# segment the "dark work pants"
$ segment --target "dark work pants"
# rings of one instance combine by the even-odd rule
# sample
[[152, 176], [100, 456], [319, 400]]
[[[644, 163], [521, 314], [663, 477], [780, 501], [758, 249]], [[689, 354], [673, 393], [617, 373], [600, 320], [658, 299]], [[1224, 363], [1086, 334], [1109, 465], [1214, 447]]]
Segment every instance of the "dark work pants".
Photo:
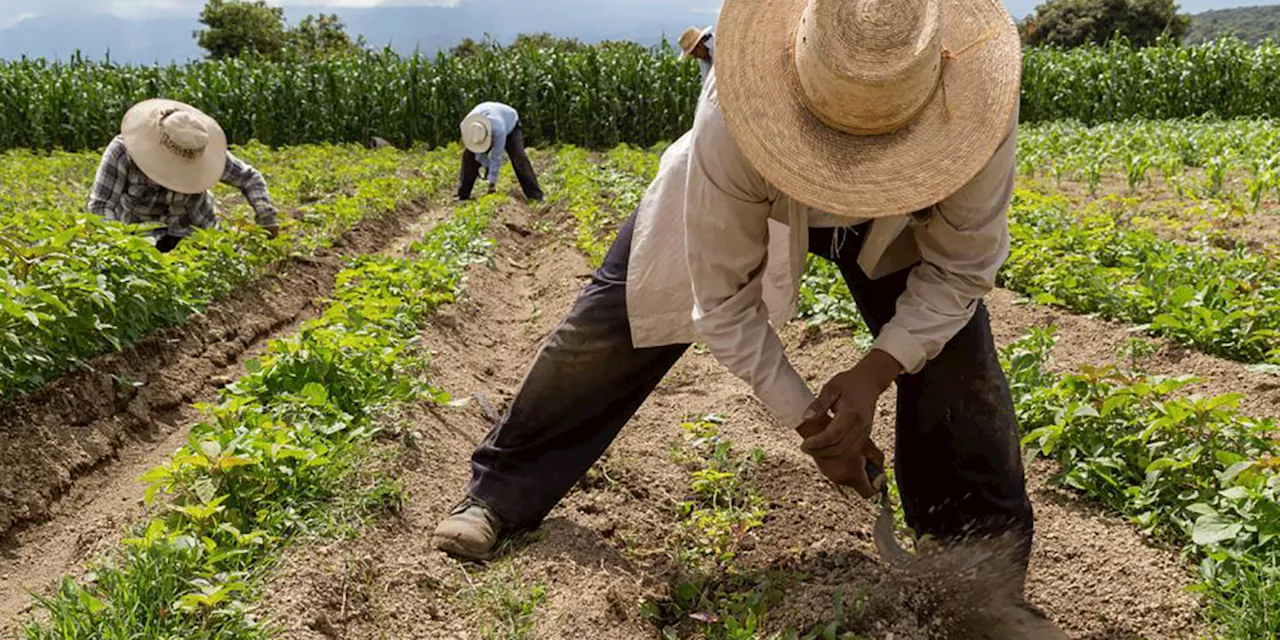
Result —
[[166, 253], [171, 251], [183, 240], [183, 236], [176, 236], [168, 234], [164, 234], [157, 237], [155, 248], [161, 253]]
[[[634, 216], [626, 221], [599, 269], [537, 355], [508, 412], [473, 453], [469, 495], [487, 504], [512, 529], [534, 528], [601, 455], [688, 346], [684, 344], [642, 349], [632, 348], [626, 305], [625, 284]], [[947, 540], [1015, 531], [1021, 534], [1023, 563], [1030, 548], [1033, 515], [1026, 492], [1012, 399], [997, 357], [985, 306], [979, 303], [973, 318], [920, 373], [898, 377], [895, 472], [908, 524], [919, 534]], [[860, 229], [810, 229], [810, 251], [837, 263], [869, 328], [875, 333], [894, 316], [897, 298], [905, 291], [908, 269], [877, 280], [868, 279], [856, 262], [863, 238]], [[831, 374], [852, 367], [854, 362], [832, 362]]]
[[[505, 151], [510, 160], [518, 181], [527, 200], [532, 201], [542, 201], [544, 197], [532, 165], [525, 150], [521, 128], [518, 124], [506, 139]], [[458, 198], [464, 200], [469, 199], [478, 176], [481, 166], [475, 154], [464, 148], [462, 153], [461, 176]]]

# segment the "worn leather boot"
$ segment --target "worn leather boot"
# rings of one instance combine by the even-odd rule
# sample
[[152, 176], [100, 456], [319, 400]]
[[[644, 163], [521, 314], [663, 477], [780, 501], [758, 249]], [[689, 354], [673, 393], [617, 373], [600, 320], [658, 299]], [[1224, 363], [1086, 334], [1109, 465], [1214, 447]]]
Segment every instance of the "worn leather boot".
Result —
[[481, 561], [490, 559], [493, 555], [498, 539], [502, 532], [502, 524], [499, 518], [488, 506], [468, 496], [451, 511], [450, 515], [439, 524], [434, 533], [435, 546], [446, 553], [469, 560]]

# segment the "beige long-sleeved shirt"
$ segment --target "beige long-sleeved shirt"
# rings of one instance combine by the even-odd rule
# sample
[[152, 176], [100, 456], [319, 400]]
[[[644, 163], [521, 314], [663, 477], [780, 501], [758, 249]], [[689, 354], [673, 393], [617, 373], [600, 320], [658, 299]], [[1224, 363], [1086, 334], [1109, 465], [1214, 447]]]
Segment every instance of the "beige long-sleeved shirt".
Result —
[[[728, 132], [718, 104], [714, 72], [704, 88], [693, 129], [665, 151], [657, 177], [647, 191], [638, 210], [627, 283], [628, 313], [636, 348], [702, 340], [721, 363], [747, 382], [782, 424], [794, 427], [815, 396], [790, 363], [775, 328], [792, 318], [808, 246], [808, 227], [853, 225], [864, 221], [820, 213], [781, 192], [753, 169]], [[893, 356], [909, 374], [917, 372], [971, 319], [978, 301], [993, 288], [997, 272], [1009, 255], [1009, 239], [1006, 212], [1013, 194], [1016, 125], [983, 170], [966, 185], [925, 212], [879, 218], [872, 223], [857, 262], [872, 279], [914, 266], [892, 320], [884, 326], [873, 346]]]

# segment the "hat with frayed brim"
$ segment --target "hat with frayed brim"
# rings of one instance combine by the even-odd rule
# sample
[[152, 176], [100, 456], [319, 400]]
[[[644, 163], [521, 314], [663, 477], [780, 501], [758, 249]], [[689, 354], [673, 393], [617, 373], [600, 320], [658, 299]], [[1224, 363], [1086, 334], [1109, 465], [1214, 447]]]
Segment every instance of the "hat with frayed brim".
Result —
[[121, 131], [127, 153], [140, 170], [154, 182], [172, 191], [187, 194], [198, 194], [210, 190], [221, 178], [226, 168], [227, 144], [225, 133], [215, 120], [192, 106], [171, 100], [151, 99], [137, 104], [128, 111], [122, 120]]
[[720, 106], [731, 134], [753, 166], [777, 188], [802, 202], [830, 214], [873, 219], [923, 210], [948, 197], [976, 176], [1010, 132], [1019, 99], [1021, 46], [1014, 22], [998, 0], [724, 0], [717, 27], [716, 81]]
[[470, 151], [477, 154], [489, 151], [492, 144], [492, 135], [491, 124], [487, 114], [483, 113], [472, 113], [465, 118], [460, 125], [463, 144]]
[[694, 27], [688, 27], [681, 35], [677, 44], [681, 50], [680, 57], [688, 57], [696, 47], [706, 40], [711, 31], [710, 27], [702, 29]]

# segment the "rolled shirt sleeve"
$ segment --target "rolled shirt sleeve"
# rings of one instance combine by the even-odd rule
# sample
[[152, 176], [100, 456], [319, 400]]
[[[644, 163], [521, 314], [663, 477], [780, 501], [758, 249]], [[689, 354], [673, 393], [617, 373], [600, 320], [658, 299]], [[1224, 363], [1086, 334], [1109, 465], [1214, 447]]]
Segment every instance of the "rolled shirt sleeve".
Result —
[[278, 225], [277, 211], [270, 198], [265, 178], [258, 170], [228, 152], [226, 159], [226, 166], [221, 181], [240, 190], [255, 212], [255, 219], [258, 226], [269, 227]]
[[927, 222], [915, 228], [915, 239], [922, 260], [908, 275], [906, 289], [897, 302], [895, 316], [882, 329], [872, 347], [892, 355], [908, 374], [918, 373], [971, 320], [979, 301], [995, 287], [997, 273], [1009, 255], [1009, 236], [1007, 212], [1012, 196], [1015, 177], [1016, 124], [986, 166], [964, 187], [935, 206]]
[[700, 337], [719, 361], [748, 384], [782, 424], [793, 427], [801, 424], [803, 413], [815, 397], [788, 360], [780, 339], [769, 321], [768, 311], [762, 295], [768, 244], [768, 225], [772, 206], [771, 189], [741, 153], [727, 129], [714, 95], [714, 75], [710, 76], [711, 87], [701, 97], [693, 129], [685, 201], [685, 228], [688, 263], [694, 298], [693, 321]]

